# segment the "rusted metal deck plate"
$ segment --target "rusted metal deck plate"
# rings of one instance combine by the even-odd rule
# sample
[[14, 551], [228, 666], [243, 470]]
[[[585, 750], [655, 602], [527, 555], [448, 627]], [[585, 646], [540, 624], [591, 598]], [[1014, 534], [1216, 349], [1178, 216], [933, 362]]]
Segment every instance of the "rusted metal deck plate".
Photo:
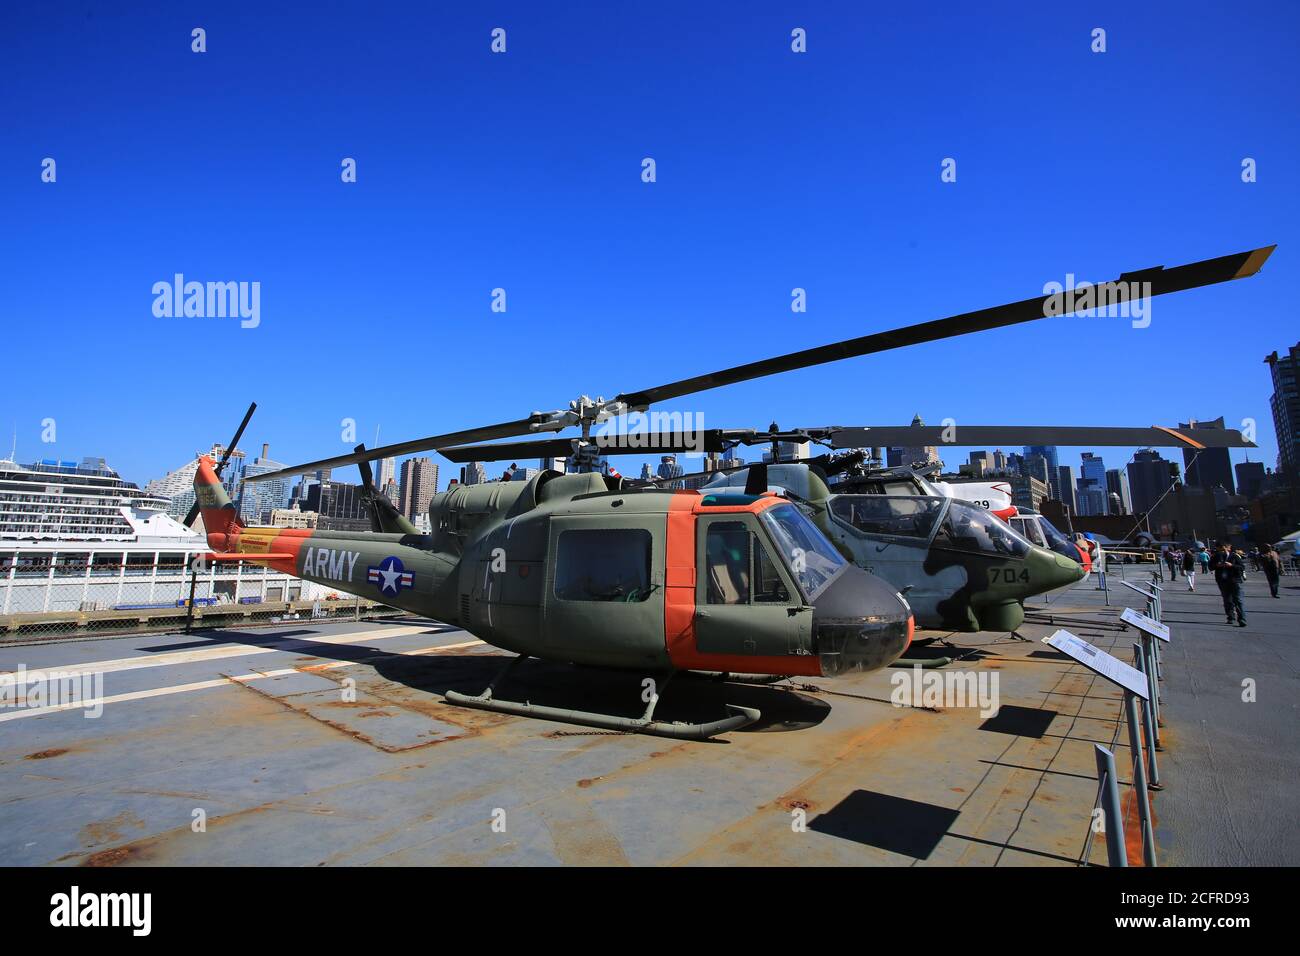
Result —
[[[1044, 646], [993, 634], [954, 636], [969, 658], [951, 666], [999, 680], [1001, 712], [990, 719], [974, 708], [916, 709], [891, 705], [893, 671], [787, 689], [679, 679], [665, 692], [657, 717], [709, 720], [729, 702], [759, 707], [766, 719], [754, 728], [702, 744], [609, 733], [458, 708], [441, 702], [443, 690], [480, 691], [505, 658], [463, 632], [420, 622], [329, 624], [0, 649], [0, 671], [83, 667], [103, 671], [103, 716], [87, 720], [78, 709], [0, 708], [0, 858], [11, 864], [105, 865], [136, 864], [628, 864], [1075, 865], [1082, 855], [1096, 789], [1093, 742], [1114, 743], [1121, 768], [1127, 759], [1117, 691]], [[635, 715], [641, 709], [639, 677], [533, 662], [500, 691], [513, 699]], [[1053, 599], [1052, 609], [1105, 614], [1095, 593], [1083, 587]], [[1076, 627], [1073, 631], [1103, 647], [1128, 648], [1132, 633]], [[1162, 840], [1185, 841], [1180, 827], [1167, 837], [1173, 807], [1160, 819]], [[1055, 628], [1029, 625], [1021, 633], [1037, 639]], [[1184, 702], [1170, 702], [1167, 713], [1182, 716]], [[1100, 841], [1089, 859], [1105, 862]], [[197, 810], [207, 829], [195, 832]]]

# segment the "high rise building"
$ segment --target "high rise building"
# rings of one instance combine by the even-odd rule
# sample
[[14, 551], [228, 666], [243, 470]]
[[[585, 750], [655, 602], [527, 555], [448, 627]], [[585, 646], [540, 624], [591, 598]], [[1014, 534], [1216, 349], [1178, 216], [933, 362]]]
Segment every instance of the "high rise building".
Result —
[[317, 527], [323, 530], [368, 530], [370, 526], [369, 514], [365, 506], [361, 486], [324, 479], [312, 485], [309, 490], [306, 510], [316, 512], [318, 517]]
[[390, 482], [395, 481], [397, 475], [396, 470], [396, 458], [389, 457], [380, 460], [379, 465], [378, 473], [376, 477], [377, 487], [381, 489], [385, 488]]
[[1104, 460], [1091, 452], [1084, 452], [1081, 457], [1081, 475], [1078, 481], [1076, 492], [1077, 513], [1081, 515], [1106, 515], [1108, 511], [1108, 490]]
[[1066, 464], [1057, 468], [1058, 483], [1055, 497], [1065, 505], [1071, 513], [1078, 513], [1075, 495], [1075, 486], [1074, 469]]
[[[1236, 493], [1228, 448], [1206, 448], [1198, 451], [1190, 449], [1183, 449], [1185, 483], [1189, 486], [1203, 488], [1210, 491], [1221, 486], [1230, 494]], [[1224, 418], [1221, 416], [1215, 420], [1180, 423], [1179, 430], [1225, 430]]]
[[[901, 465], [926, 464], [939, 461], [937, 446], [919, 446], [906, 446], [901, 449]], [[924, 423], [919, 414], [915, 414], [911, 425], [923, 427]]]
[[1135, 453], [1133, 460], [1127, 466], [1133, 514], [1141, 514], [1150, 512], [1156, 503], [1175, 482], [1177, 475], [1177, 465], [1163, 458], [1160, 453], [1151, 449], [1144, 449]]
[[480, 462], [470, 462], [460, 468], [460, 483], [464, 485], [471, 485], [485, 483], [487, 480], [486, 468], [484, 464]]
[[[229, 498], [238, 506], [243, 489], [242, 480], [244, 476], [245, 464], [245, 453], [236, 448], [231, 452], [226, 465], [221, 474], [221, 483]], [[215, 462], [220, 462], [226, 451], [225, 446], [219, 443], [214, 443], [209, 455]]]
[[1127, 472], [1121, 469], [1110, 469], [1105, 472], [1107, 493], [1112, 504], [1111, 513], [1122, 515], [1132, 514], [1133, 510]]
[[1047, 488], [1046, 497], [1053, 497], [1052, 487], [1054, 488], [1058, 479], [1055, 469], [1051, 467], [1049, 461], [1045, 456], [1038, 454], [1027, 454], [1022, 458], [1020, 474], [1025, 477], [1036, 479]]
[[1300, 474], [1300, 342], [1283, 358], [1275, 351], [1264, 360], [1269, 365], [1273, 384], [1273, 392], [1270, 401], [1278, 445], [1278, 468], [1292, 478]]
[[1235, 467], [1237, 486], [1237, 493], [1249, 499], [1257, 498], [1260, 494], [1266, 477], [1266, 471], [1262, 462], [1239, 462]]
[[1033, 475], [1019, 475], [1012, 478], [1010, 482], [1013, 501], [1017, 508], [1039, 511], [1043, 499], [1048, 496], [1048, 486], [1046, 482]]
[[[1056, 446], [1024, 446], [1023, 454], [1027, 462], [1031, 457], [1041, 457], [1046, 461], [1047, 469], [1047, 482], [1049, 486], [1049, 497], [1060, 500], [1059, 479], [1059, 466], [1058, 451]], [[1037, 471], [1032, 472], [1037, 476]]]
[[[240, 519], [246, 525], [270, 522], [272, 511], [288, 508], [291, 498], [291, 478], [283, 477], [253, 484], [244, 484], [239, 502]], [[265, 473], [287, 467], [285, 464], [269, 459], [269, 444], [263, 443], [262, 454], [251, 463], [247, 464], [243, 472], [246, 477]]]
[[409, 518], [425, 513], [433, 496], [437, 492], [438, 474], [438, 466], [431, 458], [421, 457], [408, 459], [402, 463], [400, 487], [400, 511]]

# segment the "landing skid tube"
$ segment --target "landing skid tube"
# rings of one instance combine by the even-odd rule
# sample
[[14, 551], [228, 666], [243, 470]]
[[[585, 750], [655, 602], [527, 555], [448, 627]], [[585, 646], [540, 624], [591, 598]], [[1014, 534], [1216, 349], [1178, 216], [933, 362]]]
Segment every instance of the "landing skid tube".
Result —
[[622, 731], [685, 740], [703, 740], [751, 725], [762, 717], [758, 709], [725, 704], [732, 716], [706, 723], [666, 722], [654, 720], [653, 716], [660, 694], [654, 694], [641, 718], [630, 718], [592, 712], [566, 709], [498, 699], [494, 697], [494, 689], [527, 657], [521, 654], [508, 664], [481, 695], [474, 696], [447, 690], [443, 699], [456, 705], [498, 713], [549, 720], [616, 731]]

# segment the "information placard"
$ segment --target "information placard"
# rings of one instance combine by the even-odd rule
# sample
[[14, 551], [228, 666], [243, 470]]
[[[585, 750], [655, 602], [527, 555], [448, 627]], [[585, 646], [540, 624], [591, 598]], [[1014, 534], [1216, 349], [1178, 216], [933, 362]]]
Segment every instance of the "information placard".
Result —
[[1142, 672], [1065, 630], [1061, 628], [1042, 642], [1065, 654], [1111, 682], [1146, 701], [1149, 696], [1147, 678]]
[[1128, 581], [1121, 581], [1123, 585], [1147, 598], [1152, 600], [1156, 599], [1156, 595], [1139, 587]]
[[1120, 617], [1121, 620], [1145, 632], [1166, 642], [1171, 640], [1170, 630], [1168, 626], [1149, 617], [1142, 613], [1130, 608], [1125, 608]]

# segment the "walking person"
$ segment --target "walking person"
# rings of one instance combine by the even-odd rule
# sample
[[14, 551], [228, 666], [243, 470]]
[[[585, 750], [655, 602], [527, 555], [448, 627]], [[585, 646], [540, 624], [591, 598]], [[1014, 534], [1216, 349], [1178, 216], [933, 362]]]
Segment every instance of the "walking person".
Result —
[[1183, 571], [1188, 583], [1188, 592], [1194, 592], [1195, 580], [1197, 561], [1193, 551], [1190, 547], [1183, 552], [1182, 565]]
[[1171, 581], [1176, 580], [1176, 563], [1174, 553], [1172, 549], [1166, 549], [1164, 553], [1164, 558], [1165, 562], [1168, 567]]
[[1245, 575], [1245, 566], [1241, 554], [1234, 553], [1232, 543], [1221, 542], [1215, 555], [1211, 560], [1211, 567], [1214, 573], [1216, 584], [1220, 590], [1228, 625], [1236, 624], [1245, 628], [1246, 624], [1241, 592], [1241, 583]]
[[1210, 556], [1209, 552], [1204, 545], [1198, 545], [1197, 558], [1200, 565], [1200, 570], [1202, 574], [1208, 574], [1210, 569]]
[[1279, 592], [1279, 582], [1282, 566], [1281, 558], [1277, 551], [1270, 545], [1266, 545], [1260, 558], [1260, 562], [1270, 588], [1271, 596], [1276, 599], [1280, 597]]

